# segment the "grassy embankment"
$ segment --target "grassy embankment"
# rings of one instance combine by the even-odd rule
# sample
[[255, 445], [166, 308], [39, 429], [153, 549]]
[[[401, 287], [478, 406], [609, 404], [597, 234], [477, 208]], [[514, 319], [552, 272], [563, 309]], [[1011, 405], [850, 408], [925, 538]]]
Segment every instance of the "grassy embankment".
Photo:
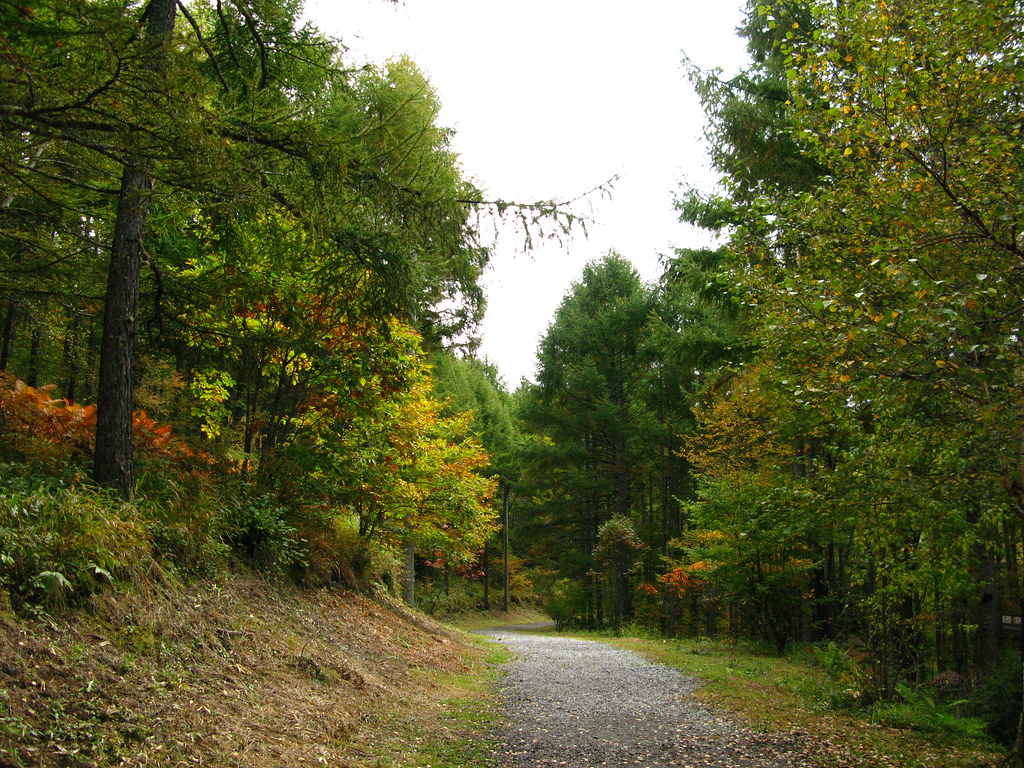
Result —
[[15, 613], [0, 605], [0, 766], [145, 766], [202, 765], [216, 768], [330, 765], [336, 768], [459, 768], [485, 764], [491, 755], [483, 731], [499, 717], [490, 684], [503, 651], [407, 610], [393, 600], [334, 590], [302, 590], [247, 573], [186, 586], [157, 578], [99, 594], [77, 609]]

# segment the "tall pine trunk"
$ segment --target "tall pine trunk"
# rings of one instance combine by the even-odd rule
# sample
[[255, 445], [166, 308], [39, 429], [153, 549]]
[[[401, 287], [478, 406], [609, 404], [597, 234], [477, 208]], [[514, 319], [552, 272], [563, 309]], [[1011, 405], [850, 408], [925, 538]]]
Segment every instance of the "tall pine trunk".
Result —
[[[141, 154], [131, 153], [125, 160], [120, 187], [106, 291], [97, 398], [97, 422], [93, 474], [94, 480], [115, 489], [122, 498], [130, 499], [134, 484], [132, 445], [132, 366], [144, 236], [148, 219], [152, 186], [153, 161]], [[156, 76], [164, 67], [173, 31], [176, 11], [176, 0], [151, 0], [143, 15], [146, 25], [146, 41], [150, 49], [143, 66]]]
[[122, 177], [107, 283], [100, 357], [97, 405], [97, 420], [93, 475], [95, 481], [113, 487], [125, 500], [131, 496], [134, 481], [131, 433], [132, 419], [132, 367], [143, 241], [152, 187], [151, 163], [137, 159], [125, 166]]

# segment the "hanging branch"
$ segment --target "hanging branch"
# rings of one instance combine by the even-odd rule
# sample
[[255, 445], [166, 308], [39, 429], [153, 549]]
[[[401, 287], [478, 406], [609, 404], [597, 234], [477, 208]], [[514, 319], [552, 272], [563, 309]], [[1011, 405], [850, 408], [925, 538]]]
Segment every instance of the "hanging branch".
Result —
[[221, 71], [216, 57], [206, 41], [197, 22], [184, 3], [178, 0], [177, 7], [192, 28], [196, 35], [197, 40], [207, 55], [217, 77], [225, 93], [230, 93], [231, 89], [224, 77]]

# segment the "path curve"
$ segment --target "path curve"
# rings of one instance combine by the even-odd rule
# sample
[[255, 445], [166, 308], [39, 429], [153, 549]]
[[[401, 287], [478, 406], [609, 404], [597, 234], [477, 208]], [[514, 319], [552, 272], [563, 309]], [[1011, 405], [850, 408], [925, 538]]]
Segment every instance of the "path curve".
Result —
[[496, 734], [501, 768], [539, 768], [543, 766], [566, 766], [570, 768], [704, 768], [728, 766], [732, 768], [817, 768], [797, 737], [759, 733], [723, 713], [710, 710], [691, 695], [698, 681], [665, 666], [647, 662], [634, 653], [597, 642], [544, 635], [529, 635], [509, 627], [482, 633], [510, 648], [517, 655], [499, 686], [507, 705], [508, 723]]

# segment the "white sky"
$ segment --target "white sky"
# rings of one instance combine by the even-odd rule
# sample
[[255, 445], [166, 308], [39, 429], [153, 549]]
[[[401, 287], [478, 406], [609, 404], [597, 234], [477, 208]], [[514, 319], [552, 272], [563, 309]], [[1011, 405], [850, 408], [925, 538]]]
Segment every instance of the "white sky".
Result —
[[681, 247], [707, 244], [707, 236], [677, 222], [672, 196], [682, 180], [709, 189], [715, 180], [707, 164], [701, 109], [681, 69], [682, 53], [703, 68], [719, 67], [732, 74], [745, 62], [744, 46], [734, 32], [742, 20], [742, 0], [405, 0], [396, 5], [384, 0], [308, 0], [306, 13], [324, 33], [340, 38], [355, 55], [378, 61], [406, 53], [425, 71], [442, 104], [440, 123], [457, 131], [453, 143], [467, 175], [491, 198], [522, 201], [573, 198], [619, 174], [610, 200], [595, 199], [589, 237], [578, 236], [567, 244], [545, 243], [523, 254], [521, 237], [499, 237], [484, 282], [489, 300], [480, 354], [498, 366], [507, 385], [514, 389], [523, 377], [534, 379], [537, 347], [557, 308], [587, 263], [614, 249], [633, 262], [644, 280], [653, 281], [659, 276], [659, 255]]

